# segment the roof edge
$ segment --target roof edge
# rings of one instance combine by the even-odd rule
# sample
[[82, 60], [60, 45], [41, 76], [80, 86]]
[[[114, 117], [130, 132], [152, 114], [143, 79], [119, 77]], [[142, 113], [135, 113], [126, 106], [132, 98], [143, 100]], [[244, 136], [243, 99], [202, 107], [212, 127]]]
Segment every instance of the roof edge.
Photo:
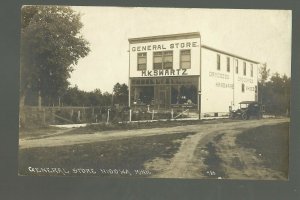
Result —
[[157, 41], [174, 40], [183, 39], [196, 38], [200, 38], [200, 32], [190, 32], [186, 33], [172, 34], [165, 35], [149, 36], [145, 37], [133, 38], [129, 38], [128, 40], [130, 44], [132, 44], [144, 42], [152, 42]]
[[245, 58], [238, 55], [234, 54], [221, 50], [215, 48], [202, 44], [201, 47], [202, 48], [208, 49], [214, 51], [218, 52], [234, 57], [245, 60], [251, 62], [256, 63], [254, 64], [258, 64], [262, 63], [251, 59]]

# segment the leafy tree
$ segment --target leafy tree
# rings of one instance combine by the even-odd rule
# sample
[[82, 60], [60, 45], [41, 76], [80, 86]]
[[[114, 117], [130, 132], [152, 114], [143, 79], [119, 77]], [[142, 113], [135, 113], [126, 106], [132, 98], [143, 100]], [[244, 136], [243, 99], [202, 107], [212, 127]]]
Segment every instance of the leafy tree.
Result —
[[106, 106], [110, 106], [112, 103], [112, 94], [108, 93], [109, 92], [104, 92], [103, 95], [103, 105]]
[[101, 106], [103, 101], [102, 97], [102, 93], [100, 89], [96, 89], [92, 92], [90, 92], [88, 93], [89, 99], [89, 104], [92, 106]]
[[266, 82], [268, 79], [270, 75], [270, 69], [267, 68], [267, 64], [265, 62], [259, 69], [259, 75], [258, 92], [258, 98], [261, 103], [264, 103], [265, 102], [264, 95], [263, 95]]
[[114, 94], [114, 103], [125, 105], [128, 105], [128, 93], [129, 95], [128, 87], [125, 83], [121, 84], [120, 83], [116, 83], [114, 86], [113, 90]]
[[80, 35], [80, 30], [83, 26], [80, 20], [80, 15], [74, 11], [69, 7], [61, 6], [22, 6], [21, 33], [21, 63], [20, 104], [21, 108], [24, 104], [25, 97], [28, 90], [36, 91], [41, 96], [49, 102], [53, 101], [65, 92], [69, 84], [68, 79], [79, 59], [85, 57], [90, 51], [88, 42]]

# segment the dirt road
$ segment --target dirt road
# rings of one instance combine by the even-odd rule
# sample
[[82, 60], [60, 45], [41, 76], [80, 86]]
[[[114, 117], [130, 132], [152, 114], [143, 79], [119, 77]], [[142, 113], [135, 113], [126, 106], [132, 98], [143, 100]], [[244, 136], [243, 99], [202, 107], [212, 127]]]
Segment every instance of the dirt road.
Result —
[[[281, 118], [283, 119], [271, 119], [253, 120], [233, 122], [224, 123], [192, 125], [177, 127], [163, 128], [145, 129], [122, 131], [109, 131], [97, 132], [93, 134], [67, 135], [55, 135], [51, 137], [36, 139], [29, 138], [19, 139], [19, 145], [20, 149], [24, 149], [38, 147], [49, 147], [81, 144], [130, 138], [142, 136], [150, 136], [166, 134], [171, 134], [189, 131], [190, 132], [196, 132], [196, 134], [190, 135], [180, 141], [181, 145], [177, 153], [170, 159], [156, 158], [144, 163], [145, 169], [159, 171], [153, 175], [153, 177], [170, 178], [206, 178], [207, 174], [218, 178], [247, 179], [284, 179], [284, 176], [275, 172], [270, 169], [263, 168], [259, 165], [260, 161], [256, 158], [250, 150], [243, 149], [242, 152], [236, 145], [234, 141], [236, 135], [247, 129], [258, 127], [264, 125], [272, 125], [289, 121], [289, 119]], [[223, 168], [230, 176], [224, 177], [217, 175], [215, 169], [210, 170], [204, 160], [205, 156], [209, 153], [205, 147], [208, 143], [217, 138], [220, 140], [217, 149], [219, 157], [224, 161]], [[237, 170], [232, 168], [232, 161], [243, 164], [246, 168]], [[202, 172], [206, 171], [206, 175]]]

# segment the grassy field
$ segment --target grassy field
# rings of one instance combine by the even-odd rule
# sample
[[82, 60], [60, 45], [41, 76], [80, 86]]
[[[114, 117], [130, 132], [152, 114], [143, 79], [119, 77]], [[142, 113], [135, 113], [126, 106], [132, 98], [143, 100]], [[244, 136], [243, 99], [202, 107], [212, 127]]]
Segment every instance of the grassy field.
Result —
[[248, 130], [237, 136], [236, 141], [237, 144], [243, 147], [256, 149], [256, 155], [262, 158], [264, 162], [265, 167], [273, 169], [277, 171], [281, 171], [287, 175], [288, 173], [289, 151], [289, 123], [281, 123], [281, 124], [270, 126], [262, 126], [254, 129]]
[[[71, 169], [74, 168], [94, 169], [96, 171], [100, 169], [127, 169], [132, 172], [136, 169], [143, 169], [143, 165], [145, 162], [158, 157], [166, 159], [170, 158], [177, 152], [180, 145], [180, 140], [194, 133], [192, 132], [185, 132], [187, 133], [182, 133], [162, 135], [116, 140], [105, 142], [98, 142], [94, 143], [46, 148], [38, 148], [24, 149], [19, 151], [19, 174], [24, 175], [42, 175], [43, 173], [35, 174], [37, 173], [31, 174], [28, 170], [28, 166], [42, 168], [50, 167]], [[98, 175], [105, 176], [106, 174], [99, 173]], [[155, 173], [153, 170], [152, 174]]]

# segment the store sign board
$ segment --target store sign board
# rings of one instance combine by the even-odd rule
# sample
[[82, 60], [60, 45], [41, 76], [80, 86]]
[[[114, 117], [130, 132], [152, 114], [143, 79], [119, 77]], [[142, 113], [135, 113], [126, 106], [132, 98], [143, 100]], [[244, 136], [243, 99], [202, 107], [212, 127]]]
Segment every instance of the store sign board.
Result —
[[141, 76], [144, 77], [149, 77], [166, 76], [184, 76], [188, 75], [187, 70], [188, 69], [162, 69], [160, 70], [145, 70], [141, 71]]
[[145, 52], [146, 51], [151, 51], [166, 50], [181, 49], [186, 48], [199, 47], [199, 46], [198, 42], [182, 42], [180, 43], [162, 44], [143, 45], [133, 46], [131, 47], [131, 51], [134, 52], [139, 51], [137, 52], [141, 51]]

